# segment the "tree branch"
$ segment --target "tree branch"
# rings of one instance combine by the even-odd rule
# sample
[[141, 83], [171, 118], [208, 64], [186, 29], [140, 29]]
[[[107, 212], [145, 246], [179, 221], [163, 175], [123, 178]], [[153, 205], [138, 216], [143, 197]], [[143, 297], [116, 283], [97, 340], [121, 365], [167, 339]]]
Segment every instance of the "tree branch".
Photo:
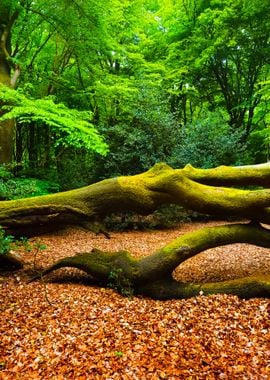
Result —
[[262, 227], [251, 224], [236, 224], [205, 228], [179, 237], [157, 252], [142, 259], [135, 259], [127, 251], [114, 252], [114, 253], [97, 250], [77, 256], [61, 259], [33, 279], [46, 275], [57, 269], [65, 267], [73, 267], [84, 271], [104, 286], [108, 286], [111, 273], [117, 274], [120, 270], [122, 275], [118, 279], [118, 286], [125, 288], [125, 283], [134, 290], [134, 294], [141, 294], [159, 299], [182, 298], [203, 294], [226, 293], [234, 294], [245, 298], [270, 296], [270, 277], [251, 277], [215, 283], [197, 284], [182, 283], [173, 279], [172, 272], [180, 263], [204, 250], [222, 245], [237, 243], [247, 243], [270, 248], [270, 231]]
[[182, 170], [188, 178], [200, 183], [212, 186], [249, 186], [247, 185], [269, 187], [270, 179], [270, 161], [262, 164], [241, 166], [234, 167], [226, 166], [221, 166], [211, 169], [201, 169], [195, 168], [190, 165], [188, 165]]

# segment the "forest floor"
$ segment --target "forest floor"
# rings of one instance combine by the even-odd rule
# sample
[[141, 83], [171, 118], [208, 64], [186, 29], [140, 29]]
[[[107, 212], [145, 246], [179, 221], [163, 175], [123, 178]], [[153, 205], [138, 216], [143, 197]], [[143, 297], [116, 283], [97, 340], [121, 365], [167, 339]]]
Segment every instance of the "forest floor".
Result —
[[[270, 380], [270, 300], [263, 298], [244, 300], [229, 295], [199, 296], [184, 300], [157, 301], [141, 297], [125, 298], [111, 289], [87, 286], [87, 276], [76, 270], [62, 269], [49, 276], [46, 285], [40, 281], [27, 284], [27, 275], [34, 264], [35, 248], [31, 251], [23, 250], [19, 251], [25, 262], [25, 269], [12, 273], [7, 273], [0, 276], [1, 317], [0, 322], [0, 379], [39, 380], [51, 379], [56, 380], [118, 379], [131, 380], [183, 379], [187, 380], [238, 379]], [[36, 254], [36, 262], [39, 267], [44, 267], [63, 257], [97, 248], [114, 251], [125, 248], [138, 257], [151, 253], [182, 234], [201, 227], [207, 223], [188, 223], [169, 230], [149, 231], [113, 232], [110, 239], [79, 228], [72, 228], [31, 239], [32, 245], [46, 244], [47, 249]], [[184, 281], [216, 281], [256, 273], [270, 273], [270, 250], [243, 244], [236, 244], [231, 246], [215, 248], [204, 252], [177, 267], [175, 277]], [[212, 222], [206, 225], [220, 224]]]

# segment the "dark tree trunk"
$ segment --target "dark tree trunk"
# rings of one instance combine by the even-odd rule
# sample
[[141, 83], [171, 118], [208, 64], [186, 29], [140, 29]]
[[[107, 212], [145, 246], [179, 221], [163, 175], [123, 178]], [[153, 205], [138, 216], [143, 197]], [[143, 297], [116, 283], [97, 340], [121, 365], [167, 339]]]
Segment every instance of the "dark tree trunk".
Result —
[[[0, 122], [0, 163], [4, 163], [6, 164], [11, 162], [13, 157], [14, 135], [14, 120], [8, 120]], [[5, 85], [10, 86], [10, 67], [3, 56], [0, 49], [0, 83]], [[0, 116], [4, 112], [2, 108], [4, 105], [0, 103]]]
[[[10, 87], [14, 87], [18, 78], [20, 71], [19, 67], [13, 64], [11, 54], [11, 30], [13, 25], [19, 14], [16, 9], [12, 14], [11, 4], [10, 6], [10, 10], [7, 4], [0, 4], [0, 84], [2, 84]], [[7, 164], [11, 162], [13, 158], [15, 137], [15, 123], [11, 120], [0, 122], [0, 163], [4, 163]], [[0, 116], [3, 111], [2, 108], [3, 104], [0, 104]], [[11, 78], [11, 71], [12, 67], [14, 72]]]

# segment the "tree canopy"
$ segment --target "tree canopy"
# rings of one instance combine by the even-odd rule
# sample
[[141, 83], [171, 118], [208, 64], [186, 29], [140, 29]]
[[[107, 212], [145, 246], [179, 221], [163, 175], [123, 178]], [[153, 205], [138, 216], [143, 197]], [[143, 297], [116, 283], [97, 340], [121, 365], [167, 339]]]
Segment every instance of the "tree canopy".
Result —
[[[20, 110], [18, 115], [18, 95], [14, 92], [14, 101], [6, 99], [7, 90], [1, 89], [2, 113], [9, 109], [9, 115], [16, 119], [16, 125], [4, 115], [1, 122], [1, 131], [2, 162], [14, 162], [21, 168], [35, 172], [39, 171], [57, 178], [64, 183], [64, 174], [72, 158], [73, 173], [84, 174], [80, 162], [87, 162], [93, 181], [107, 177], [122, 174], [134, 174], [145, 170], [156, 162], [165, 161], [177, 167], [189, 162], [198, 165], [196, 156], [201, 156], [199, 166], [208, 167], [224, 164], [255, 163], [266, 160], [268, 153], [268, 104], [267, 100], [269, 76], [269, 8], [267, 2], [223, 1], [225, 2], [182, 0], [173, 1], [147, 0], [102, 2], [84, 1], [51, 1], [3, 0], [0, 6], [1, 41], [0, 50], [0, 82], [15, 89], [22, 96], [37, 102], [30, 112]], [[56, 131], [51, 120], [55, 118], [55, 104], [63, 104], [70, 109], [85, 112], [78, 115], [94, 126], [91, 130], [93, 141], [92, 146], [73, 142], [84, 141], [85, 131], [73, 130], [74, 138], [67, 131], [68, 127]], [[105, 145], [100, 146], [93, 134], [94, 129], [104, 137], [109, 149], [108, 157], [104, 159], [100, 153], [105, 154]], [[44, 110], [41, 100], [52, 95], [54, 102], [46, 103], [47, 110], [53, 114], [52, 119], [40, 111], [38, 118], [34, 109]], [[189, 153], [190, 141], [188, 135], [193, 142], [194, 162]], [[217, 146], [211, 154], [207, 149], [209, 139], [212, 146]], [[76, 180], [69, 186], [76, 187]]]

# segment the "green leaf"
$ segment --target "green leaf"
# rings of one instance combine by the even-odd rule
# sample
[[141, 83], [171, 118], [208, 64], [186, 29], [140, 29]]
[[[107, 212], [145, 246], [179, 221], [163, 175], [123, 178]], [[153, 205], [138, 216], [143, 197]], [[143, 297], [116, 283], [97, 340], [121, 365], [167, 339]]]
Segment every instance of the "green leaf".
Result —
[[65, 134], [59, 140], [67, 145], [71, 145], [78, 148], [83, 147], [105, 156], [108, 152], [108, 147], [93, 124], [89, 121], [93, 114], [89, 111], [80, 111], [68, 108], [63, 104], [59, 103], [55, 103], [52, 97], [48, 97], [41, 99], [34, 99], [27, 97], [18, 91], [9, 88], [0, 84], [0, 98], [4, 103], [3, 108], [6, 112], [0, 117], [0, 121], [11, 119], [15, 119], [20, 122], [27, 123], [39, 122], [56, 130], [63, 132]]

